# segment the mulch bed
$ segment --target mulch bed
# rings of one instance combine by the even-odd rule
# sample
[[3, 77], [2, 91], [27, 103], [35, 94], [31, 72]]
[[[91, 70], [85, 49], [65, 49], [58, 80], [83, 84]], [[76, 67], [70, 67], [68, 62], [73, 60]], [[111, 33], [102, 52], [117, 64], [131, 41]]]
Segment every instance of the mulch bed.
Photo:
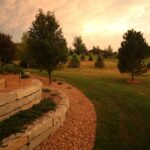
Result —
[[49, 136], [46, 140], [39, 145], [35, 150], [92, 150], [94, 146], [95, 141], [96, 129], [96, 114], [95, 109], [92, 103], [91, 102], [82, 92], [68, 84], [64, 83], [60, 85], [56, 82], [53, 82], [50, 86], [48, 83], [48, 79], [43, 77], [36, 76], [36, 78], [40, 79], [44, 84], [45, 87], [49, 86], [50, 88], [60, 90], [67, 94], [70, 100], [70, 105], [69, 109], [67, 113], [66, 119], [63, 124], [54, 134]]

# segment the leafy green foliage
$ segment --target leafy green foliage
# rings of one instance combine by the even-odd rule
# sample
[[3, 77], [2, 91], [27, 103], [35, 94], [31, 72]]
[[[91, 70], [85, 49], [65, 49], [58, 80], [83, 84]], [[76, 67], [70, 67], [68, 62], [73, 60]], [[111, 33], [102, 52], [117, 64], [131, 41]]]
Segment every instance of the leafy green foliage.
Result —
[[150, 69], [150, 62], [148, 62], [147, 67], [148, 68]]
[[51, 83], [51, 73], [55, 68], [56, 70], [57, 65], [61, 63], [65, 63], [67, 61], [68, 51], [67, 44], [65, 38], [63, 37], [62, 30], [59, 25], [55, 18], [54, 13], [48, 11], [45, 15], [42, 10], [39, 10], [38, 15], [37, 13], [35, 21], [33, 21], [32, 26], [29, 31], [29, 38], [28, 43], [32, 58], [39, 69], [40, 68], [45, 69], [49, 74], [49, 78]]
[[106, 58], [112, 57], [113, 55], [113, 50], [110, 44], [108, 47], [108, 48], [103, 51], [103, 56]]
[[0, 65], [0, 74], [4, 74], [5, 72], [5, 71], [2, 65]]
[[7, 64], [3, 65], [0, 65], [0, 73], [5, 74], [6, 73], [10, 73], [17, 74], [24, 73], [24, 70], [20, 67], [16, 65], [12, 64]]
[[99, 54], [95, 63], [95, 67], [98, 68], [103, 68], [104, 66], [104, 61], [103, 56]]
[[95, 55], [97, 55], [101, 53], [101, 51], [99, 47], [100, 46], [93, 46], [92, 50], [90, 51]]
[[89, 61], [93, 61], [94, 59], [94, 57], [92, 53], [90, 51], [89, 56]]
[[142, 62], [145, 57], [146, 57], [148, 45], [143, 37], [143, 34], [141, 32], [137, 32], [132, 29], [133, 30], [128, 30], [123, 36], [123, 40], [121, 44], [121, 46], [118, 51], [119, 51], [118, 61], [119, 59], [118, 65], [119, 71], [122, 73], [126, 72], [131, 74], [132, 79], [134, 79], [134, 75], [140, 73], [142, 73], [143, 67], [143, 62]]
[[80, 58], [83, 62], [86, 58], [85, 54], [82, 54]]
[[72, 56], [72, 57], [69, 63], [68, 67], [72, 68], [76, 68], [80, 67], [80, 60], [77, 54], [74, 53]]
[[13, 62], [12, 61], [15, 57], [15, 51], [16, 53], [15, 45], [12, 41], [10, 35], [5, 34], [0, 32], [0, 61], [6, 64], [7, 63]]
[[79, 55], [80, 54], [85, 54], [87, 51], [86, 47], [82, 40], [81, 36], [77, 36], [74, 38], [73, 45], [75, 49], [75, 53]]
[[6, 73], [15, 73], [16, 69], [16, 67], [12, 64], [7, 64], [3, 66], [4, 69]]
[[17, 46], [17, 52], [18, 58], [20, 61], [20, 66], [24, 68], [26, 68], [30, 66], [28, 65], [33, 66], [33, 62], [30, 56], [29, 45], [28, 46], [29, 35], [26, 31], [25, 33], [23, 33], [21, 40], [21, 44], [20, 42]]
[[34, 121], [39, 117], [43, 115], [45, 113], [51, 110], [55, 110], [56, 106], [56, 105], [52, 100], [48, 99], [43, 99], [45, 100], [42, 100], [39, 104], [35, 105], [31, 108], [27, 110], [21, 111], [16, 114], [5, 120], [0, 122], [0, 141], [1, 141], [5, 138], [11, 135], [12, 134], [14, 134], [20, 132], [24, 129], [25, 129], [25, 125], [31, 124]]

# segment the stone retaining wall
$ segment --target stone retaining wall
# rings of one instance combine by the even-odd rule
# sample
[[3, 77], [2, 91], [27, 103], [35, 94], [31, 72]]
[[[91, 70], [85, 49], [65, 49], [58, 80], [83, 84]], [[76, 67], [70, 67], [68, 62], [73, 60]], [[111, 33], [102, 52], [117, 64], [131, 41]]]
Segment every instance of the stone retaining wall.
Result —
[[5, 79], [4, 78], [0, 78], [0, 90], [4, 89], [5, 87]]
[[0, 93], [0, 121], [4, 120], [4, 119], [8, 118], [18, 112], [22, 110], [24, 110], [28, 109], [34, 105], [40, 102], [42, 98], [42, 93], [41, 89], [42, 87], [42, 83], [38, 80], [34, 79], [31, 81], [31, 85], [17, 90], [15, 90], [11, 92]]
[[65, 119], [67, 110], [68, 110], [69, 106], [69, 100], [67, 96], [63, 93], [59, 91], [59, 95], [62, 99], [59, 105], [57, 106], [56, 111], [52, 111], [47, 113], [42, 117], [40, 118], [31, 125], [28, 126], [26, 130], [22, 133], [19, 133], [11, 136], [6, 139], [3, 140], [3, 144], [1, 145], [0, 150], [32, 150], [37, 146], [51, 134], [53, 134], [54, 131], [58, 129], [58, 127], [62, 124]]

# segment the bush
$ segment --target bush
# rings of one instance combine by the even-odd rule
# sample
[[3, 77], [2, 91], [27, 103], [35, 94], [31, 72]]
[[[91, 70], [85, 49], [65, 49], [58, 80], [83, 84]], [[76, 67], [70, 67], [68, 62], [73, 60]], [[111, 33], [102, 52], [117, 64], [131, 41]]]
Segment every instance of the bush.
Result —
[[80, 67], [80, 60], [77, 54], [73, 54], [68, 66], [68, 67], [72, 68], [76, 68]]
[[80, 58], [83, 62], [86, 58], [85, 55], [86, 54], [82, 54]]
[[4, 66], [0, 65], [0, 73], [3, 74], [5, 72], [3, 67]]
[[26, 63], [27, 62], [21, 61], [19, 65], [23, 68], [28, 68], [28, 64]]
[[22, 75], [20, 76], [24, 76], [25, 75], [24, 70], [20, 67], [16, 65], [12, 64], [7, 64], [3, 65], [0, 65], [0, 73], [2, 74], [7, 73], [20, 74]]
[[25, 71], [21, 68], [22, 67], [16, 66], [14, 64], [15, 69], [14, 67], [14, 72], [12, 73], [16, 74], [20, 74]]
[[12, 64], [7, 64], [3, 66], [5, 72], [8, 73], [15, 73], [16, 67]]
[[21, 76], [22, 79], [29, 78], [30, 76], [30, 72], [24, 72], [22, 69]]
[[64, 83], [60, 81], [56, 84], [61, 85]]
[[48, 88], [42, 88], [42, 92], [48, 93], [52, 91]]
[[32, 124], [35, 120], [42, 116], [45, 113], [49, 111], [54, 111], [56, 108], [56, 104], [52, 99], [48, 98], [46, 99], [44, 99], [38, 104], [33, 105], [30, 109], [21, 111], [17, 113], [9, 118], [2, 121], [0, 121], [0, 143], [1, 143], [3, 139], [4, 139], [12, 134], [15, 134], [19, 132], [22, 132], [22, 130], [26, 129], [28, 124]]
[[93, 55], [92, 53], [89, 53], [89, 61], [93, 61], [94, 60]]
[[102, 56], [102, 55], [99, 54], [95, 63], [95, 67], [98, 68], [103, 68], [104, 66], [104, 60]]
[[150, 69], [150, 61], [147, 65], [147, 68]]

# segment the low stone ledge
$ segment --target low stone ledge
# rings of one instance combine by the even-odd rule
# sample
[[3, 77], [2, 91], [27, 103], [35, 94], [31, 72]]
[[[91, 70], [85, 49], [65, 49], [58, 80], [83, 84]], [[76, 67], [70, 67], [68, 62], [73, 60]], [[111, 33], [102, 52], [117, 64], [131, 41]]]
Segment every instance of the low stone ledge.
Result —
[[6, 93], [0, 93], [0, 107], [4, 105], [12, 102], [16, 100], [16, 96], [15, 92], [10, 92]]
[[20, 111], [21, 110], [29, 109], [31, 107], [35, 104], [39, 103], [41, 101], [42, 97], [42, 93], [41, 88], [42, 88], [42, 84], [39, 80], [35, 79], [32, 79], [31, 81], [31, 85], [17, 90], [11, 91], [13, 92], [0, 93], [0, 121], [1, 121]]
[[48, 137], [50, 135], [54, 133], [64, 121], [69, 107], [69, 100], [67, 96], [63, 93], [60, 91], [58, 92], [61, 98], [61, 102], [60, 103], [57, 107], [55, 111], [51, 111], [47, 113], [43, 116], [35, 121], [34, 122], [33, 124], [29, 125], [28, 126], [25, 131], [22, 132], [11, 136], [3, 140], [1, 147], [0, 145], [0, 150], [32, 150]]

